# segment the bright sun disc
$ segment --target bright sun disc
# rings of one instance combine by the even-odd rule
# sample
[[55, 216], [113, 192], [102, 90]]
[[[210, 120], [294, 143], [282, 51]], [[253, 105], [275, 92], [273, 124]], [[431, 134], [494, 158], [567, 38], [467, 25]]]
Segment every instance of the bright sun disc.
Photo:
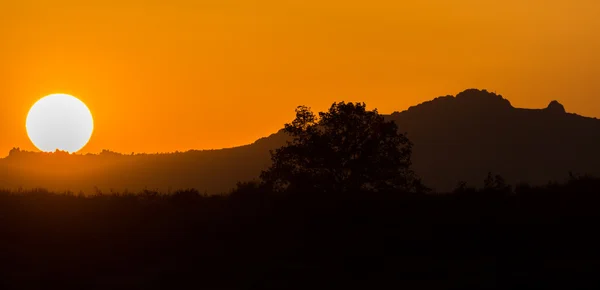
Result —
[[53, 152], [57, 150], [66, 151], [70, 153], [77, 152], [86, 145], [91, 137], [94, 125], [92, 115], [87, 106], [80, 100], [72, 96], [64, 94], [54, 94], [45, 97], [37, 101], [31, 108], [27, 116], [26, 125], [27, 134], [32, 142], [39, 150], [47, 152]]

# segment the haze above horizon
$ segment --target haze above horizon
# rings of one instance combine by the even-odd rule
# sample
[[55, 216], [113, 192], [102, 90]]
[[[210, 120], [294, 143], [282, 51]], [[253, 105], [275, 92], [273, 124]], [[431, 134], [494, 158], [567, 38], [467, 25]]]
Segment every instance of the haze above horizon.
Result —
[[246, 1], [205, 2], [177, 0], [166, 2], [134, 0], [126, 1], [23, 0], [0, 2], [0, 107], [4, 109], [0, 116], [0, 157], [14, 147], [35, 151], [25, 132], [25, 118], [30, 107], [43, 96], [58, 92], [72, 94], [85, 102], [93, 113], [96, 129], [90, 142], [80, 153], [97, 153], [104, 149], [120, 152], [165, 152], [232, 147], [247, 144], [275, 132], [292, 119], [295, 106], [306, 105], [320, 112], [336, 101], [361, 101], [387, 115], [442, 95], [454, 95], [468, 88], [488, 89], [502, 95], [518, 108], [544, 108], [555, 98], [570, 111], [585, 116], [600, 117], [600, 83], [595, 79], [600, 73], [600, 39], [596, 35], [600, 28], [600, 3], [590, 0], [560, 1], [480, 1], [470, 0], [446, 1], [436, 0], [407, 3], [400, 1], [304, 1], [300, 3], [270, 0], [251, 4]]

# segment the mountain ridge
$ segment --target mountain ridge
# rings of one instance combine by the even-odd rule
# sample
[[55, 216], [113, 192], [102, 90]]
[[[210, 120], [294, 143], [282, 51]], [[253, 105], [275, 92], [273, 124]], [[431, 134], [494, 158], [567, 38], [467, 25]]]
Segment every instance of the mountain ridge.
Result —
[[[414, 168], [428, 186], [440, 191], [450, 191], [460, 180], [475, 186], [480, 186], [488, 172], [502, 175], [511, 183], [527, 182], [537, 184], [566, 178], [570, 172], [600, 175], [600, 170], [594, 164], [600, 164], [600, 155], [596, 149], [600, 147], [600, 120], [567, 112], [558, 101], [552, 100], [546, 108], [536, 109], [515, 108], [501, 95], [478, 89], [468, 89], [454, 96], [446, 95], [412, 106], [405, 110], [383, 116], [388, 120], [393, 120], [414, 144], [413, 153]], [[0, 187], [42, 187], [54, 190], [89, 191], [114, 191], [151, 189], [165, 192], [181, 188], [196, 188], [211, 194], [225, 192], [234, 187], [236, 182], [255, 179], [261, 171], [270, 164], [269, 151], [284, 145], [288, 137], [281, 130], [247, 145], [229, 148], [153, 154], [144, 153], [129, 155], [105, 150], [99, 154], [79, 154], [71, 155], [25, 152], [14, 148], [7, 157], [0, 159]]]

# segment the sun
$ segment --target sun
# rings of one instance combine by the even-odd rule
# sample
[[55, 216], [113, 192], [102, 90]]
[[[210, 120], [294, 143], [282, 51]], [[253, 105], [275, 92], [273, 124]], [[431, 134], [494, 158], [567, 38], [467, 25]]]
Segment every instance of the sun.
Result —
[[57, 150], [66, 151], [70, 153], [76, 152], [83, 148], [89, 141], [93, 133], [94, 125], [92, 114], [86, 105], [78, 99], [70, 95], [64, 94], [51, 94], [37, 101], [30, 109], [26, 121], [26, 128], [28, 136], [34, 145], [40, 150], [46, 152], [53, 152]]

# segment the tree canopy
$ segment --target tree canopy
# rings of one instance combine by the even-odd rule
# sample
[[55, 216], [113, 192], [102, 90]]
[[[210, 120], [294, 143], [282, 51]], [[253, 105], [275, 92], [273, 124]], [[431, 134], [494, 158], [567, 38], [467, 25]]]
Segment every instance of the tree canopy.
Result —
[[391, 190], [412, 191], [421, 191], [426, 189], [411, 169], [412, 144], [405, 134], [400, 133], [396, 124], [392, 121], [387, 121], [376, 110], [367, 110], [365, 103], [349, 103], [341, 102], [332, 104], [328, 111], [319, 113], [317, 117], [307, 106], [299, 106], [296, 110], [296, 117], [292, 122], [285, 125], [284, 131], [293, 138], [284, 146], [271, 152], [272, 166], [261, 174], [261, 181], [276, 191], [291, 190], [318, 192], [381, 191]]

